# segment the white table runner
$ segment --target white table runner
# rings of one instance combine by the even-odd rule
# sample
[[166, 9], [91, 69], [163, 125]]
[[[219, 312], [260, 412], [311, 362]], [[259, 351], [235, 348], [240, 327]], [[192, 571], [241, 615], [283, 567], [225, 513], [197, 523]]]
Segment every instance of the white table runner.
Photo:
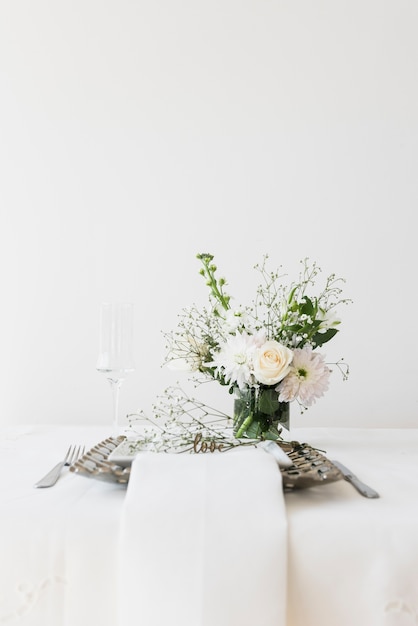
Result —
[[287, 528], [280, 472], [273, 457], [260, 450], [244, 449], [222, 453], [190, 455], [141, 454], [133, 462], [128, 490], [122, 514], [120, 544], [120, 626], [132, 623], [133, 616], [137, 616], [137, 623], [149, 626], [281, 626], [286, 624]]

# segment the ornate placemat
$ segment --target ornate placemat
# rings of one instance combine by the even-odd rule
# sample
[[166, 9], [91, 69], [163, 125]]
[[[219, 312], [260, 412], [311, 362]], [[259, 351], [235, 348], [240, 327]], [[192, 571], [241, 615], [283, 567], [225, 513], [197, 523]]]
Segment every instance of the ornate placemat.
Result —
[[[334, 482], [342, 479], [342, 474], [324, 455], [321, 451], [313, 448], [308, 444], [295, 441], [287, 442], [276, 442], [284, 451], [292, 461], [292, 465], [286, 468], [280, 468], [283, 480], [283, 490], [291, 491]], [[123, 436], [110, 437], [95, 445], [70, 467], [70, 471], [80, 475], [118, 484], [127, 484], [130, 476], [130, 467], [123, 467], [108, 460], [109, 454], [127, 438]]]

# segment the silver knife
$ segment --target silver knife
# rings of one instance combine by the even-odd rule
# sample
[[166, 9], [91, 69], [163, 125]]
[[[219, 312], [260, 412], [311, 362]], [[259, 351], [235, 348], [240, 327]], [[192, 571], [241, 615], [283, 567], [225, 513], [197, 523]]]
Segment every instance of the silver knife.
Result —
[[368, 498], [380, 498], [379, 494], [372, 488], [364, 483], [348, 469], [348, 468], [338, 461], [333, 460], [335, 461], [331, 461], [336, 468], [343, 474], [345, 480], [352, 484], [360, 494]]
[[50, 487], [56, 484], [61, 473], [62, 468], [66, 465], [64, 461], [59, 463], [55, 466], [40, 480], [33, 487], [39, 488], [43, 488]]

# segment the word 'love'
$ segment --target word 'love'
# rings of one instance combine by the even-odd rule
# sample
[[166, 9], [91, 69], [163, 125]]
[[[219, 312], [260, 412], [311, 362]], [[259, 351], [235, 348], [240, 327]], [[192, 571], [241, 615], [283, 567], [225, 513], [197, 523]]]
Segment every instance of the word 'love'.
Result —
[[208, 452], [208, 451], [212, 453], [216, 451], [216, 450], [221, 451], [223, 447], [223, 443], [216, 443], [213, 439], [209, 442], [203, 441], [202, 443], [202, 433], [197, 433], [194, 439], [193, 447], [195, 454], [200, 452], [204, 453]]

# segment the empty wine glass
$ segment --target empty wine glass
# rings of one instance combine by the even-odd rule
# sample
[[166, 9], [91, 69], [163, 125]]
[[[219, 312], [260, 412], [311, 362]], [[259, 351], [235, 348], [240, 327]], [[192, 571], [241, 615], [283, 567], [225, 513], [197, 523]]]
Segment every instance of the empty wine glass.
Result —
[[135, 370], [132, 348], [133, 348], [133, 312], [134, 308], [132, 303], [102, 303], [100, 310], [100, 327], [99, 354], [96, 367], [97, 371], [104, 374], [112, 387], [113, 403], [113, 424], [114, 434], [118, 435], [119, 425], [118, 417], [119, 403], [119, 390], [127, 375]]

